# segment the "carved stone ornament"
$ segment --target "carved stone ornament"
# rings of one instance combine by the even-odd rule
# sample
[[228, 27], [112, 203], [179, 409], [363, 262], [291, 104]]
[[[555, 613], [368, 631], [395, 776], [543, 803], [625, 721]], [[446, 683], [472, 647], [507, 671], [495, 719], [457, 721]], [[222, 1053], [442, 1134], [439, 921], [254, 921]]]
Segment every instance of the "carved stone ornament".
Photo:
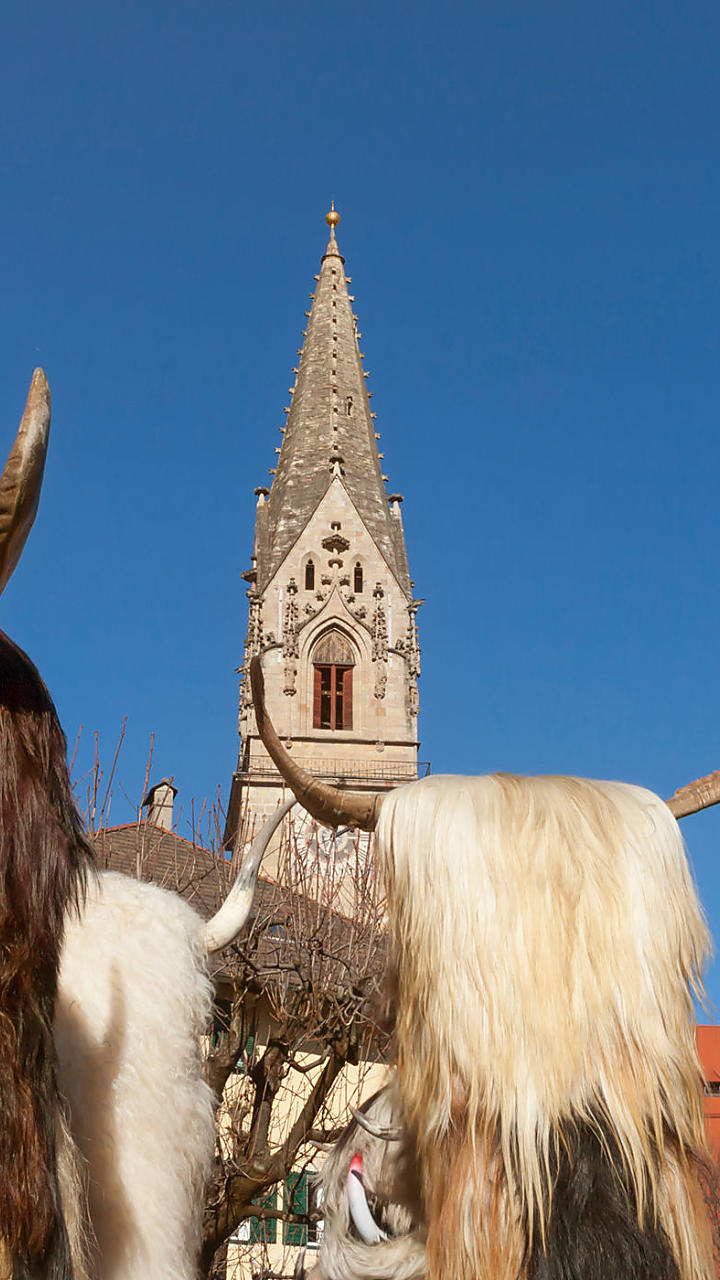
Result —
[[408, 606], [408, 626], [406, 634], [406, 658], [410, 675], [417, 678], [421, 673], [420, 649], [416, 616], [417, 610], [424, 601], [412, 601]]
[[336, 554], [347, 552], [350, 546], [349, 540], [339, 533], [335, 532], [322, 540], [322, 545], [325, 550]]
[[382, 597], [377, 588], [373, 593], [378, 602], [373, 613], [371, 630], [372, 640], [372, 660], [386, 662], [388, 657], [388, 636], [387, 617], [382, 601]]
[[253, 656], [260, 651], [262, 643], [262, 599], [254, 586], [247, 594], [250, 600], [248, 630], [246, 641], [246, 650], [249, 656]]
[[238, 728], [242, 737], [246, 737], [252, 708], [252, 698], [249, 677], [249, 667], [250, 659], [261, 651], [263, 634], [262, 613], [262, 599], [254, 582], [246, 594], [249, 600], [248, 630], [246, 634], [244, 660], [241, 669], [241, 680], [239, 694], [239, 705]]
[[291, 577], [287, 587], [283, 615], [283, 642], [284, 682], [283, 693], [288, 696], [294, 696], [296, 692], [297, 666], [296, 660], [299, 656], [298, 633], [298, 609], [296, 599], [298, 589], [295, 579]]
[[405, 641], [404, 651], [407, 673], [408, 707], [411, 716], [417, 716], [419, 712], [419, 699], [417, 681], [421, 671], [420, 650], [416, 617], [417, 609], [422, 605], [423, 601], [411, 601], [408, 607], [408, 624]]
[[322, 636], [313, 648], [312, 659], [314, 664], [329, 665], [355, 666], [355, 654], [352, 646], [345, 636], [334, 627]]
[[374, 664], [375, 676], [374, 693], [375, 699], [382, 699], [385, 697], [387, 681], [387, 666], [385, 662], [379, 661]]

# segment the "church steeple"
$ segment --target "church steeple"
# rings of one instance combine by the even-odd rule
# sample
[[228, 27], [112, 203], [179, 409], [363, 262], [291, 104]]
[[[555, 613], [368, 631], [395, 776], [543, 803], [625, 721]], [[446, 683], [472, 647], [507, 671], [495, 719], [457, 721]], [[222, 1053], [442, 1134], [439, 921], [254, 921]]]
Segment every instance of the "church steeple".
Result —
[[420, 670], [420, 649], [402, 524], [399, 495], [387, 495], [359, 345], [359, 335], [336, 233], [340, 217], [333, 207], [327, 216], [330, 235], [316, 282], [280, 448], [271, 487], [258, 487], [253, 567], [243, 575], [249, 586], [249, 619], [242, 670], [239, 727], [242, 743], [228, 810], [227, 839], [232, 842], [243, 812], [258, 820], [272, 808], [283, 785], [257, 734], [247, 676], [250, 657], [263, 654], [268, 712], [280, 733], [306, 768], [354, 789], [380, 789], [417, 776], [417, 681]]
[[402, 589], [411, 590], [401, 521], [391, 513], [380, 464], [357, 324], [335, 230], [341, 218], [333, 206], [326, 219], [330, 228], [330, 237], [316, 282], [301, 351], [273, 482], [258, 523], [256, 548], [258, 583], [260, 590], [269, 581], [294, 544], [335, 477], [340, 477], [368, 530]]

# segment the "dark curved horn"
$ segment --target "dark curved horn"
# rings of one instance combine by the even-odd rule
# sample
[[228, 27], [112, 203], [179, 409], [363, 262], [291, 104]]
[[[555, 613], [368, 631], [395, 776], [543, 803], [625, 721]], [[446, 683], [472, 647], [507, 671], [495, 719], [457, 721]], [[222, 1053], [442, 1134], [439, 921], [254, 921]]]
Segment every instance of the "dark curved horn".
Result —
[[260, 656], [254, 656], [249, 664], [252, 693], [259, 734], [268, 753], [284, 779], [305, 809], [320, 822], [333, 828], [342, 825], [357, 827], [367, 831], [374, 831], [383, 797], [382, 793], [354, 795], [319, 781], [295, 763], [282, 745], [268, 716], [265, 705], [264, 681]]
[[679, 788], [666, 802], [676, 819], [690, 815], [720, 802], [720, 770]]
[[215, 915], [201, 927], [199, 938], [209, 953], [217, 952], [232, 943], [248, 919], [254, 898], [260, 864], [271, 839], [283, 819], [297, 801], [291, 799], [282, 803], [265, 823], [253, 841], [247, 856], [224, 903]]
[[384, 1126], [376, 1123], [361, 1111], [351, 1106], [350, 1111], [356, 1123], [372, 1136], [385, 1141], [400, 1141], [405, 1135], [405, 1131], [402, 1126]]
[[44, 372], [40, 369], [35, 369], [24, 412], [16, 438], [0, 478], [0, 592], [4, 589], [16, 566], [37, 512], [47, 449], [51, 409], [49, 388]]

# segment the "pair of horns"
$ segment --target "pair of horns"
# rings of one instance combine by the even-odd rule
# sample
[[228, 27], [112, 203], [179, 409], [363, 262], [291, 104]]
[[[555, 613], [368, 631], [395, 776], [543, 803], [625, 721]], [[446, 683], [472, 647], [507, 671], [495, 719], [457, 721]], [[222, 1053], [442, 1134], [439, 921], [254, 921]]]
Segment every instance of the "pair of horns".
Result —
[[[249, 664], [252, 693], [259, 735], [272, 760], [298, 800], [315, 819], [331, 828], [342, 825], [359, 827], [367, 831], [374, 831], [384, 795], [380, 793], [355, 795], [319, 781], [298, 765], [282, 745], [267, 713], [265, 704], [264, 681], [260, 656], [254, 656]], [[683, 818], [720, 802], [720, 769], [678, 789], [666, 802], [675, 819]]]
[[33, 375], [24, 412], [16, 438], [0, 478], [0, 593], [4, 590], [20, 558], [24, 545], [37, 513], [47, 450], [51, 415], [51, 403], [48, 382], [42, 369], [36, 369]]

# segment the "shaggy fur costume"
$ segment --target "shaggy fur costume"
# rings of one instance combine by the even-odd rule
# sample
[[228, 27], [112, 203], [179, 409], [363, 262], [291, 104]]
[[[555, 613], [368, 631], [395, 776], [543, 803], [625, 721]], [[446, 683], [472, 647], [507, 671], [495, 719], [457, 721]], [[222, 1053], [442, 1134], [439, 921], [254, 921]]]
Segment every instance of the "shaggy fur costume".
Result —
[[700, 1070], [695, 1046], [692, 992], [698, 991], [710, 944], [676, 822], [658, 797], [638, 787], [568, 778], [497, 777], [432, 777], [395, 790], [383, 802], [378, 827], [378, 857], [387, 885], [392, 952], [397, 984], [397, 1060], [403, 1112], [416, 1146], [430, 1280], [581, 1280], [611, 1275], [616, 1280], [713, 1280], [709, 1227], [696, 1175], [705, 1153]]
[[91, 883], [84, 908], [68, 920], [59, 984], [55, 1030], [61, 1087], [69, 1100], [73, 1133], [87, 1164], [90, 1218], [98, 1249], [91, 1274], [97, 1280], [195, 1280], [204, 1191], [213, 1153], [214, 1119], [212, 1094], [203, 1077], [199, 1038], [208, 1026], [212, 996], [205, 949], [197, 941], [202, 920], [177, 894], [109, 872]]
[[73, 1264], [58, 1192], [56, 1142], [59, 1102], [51, 1031], [60, 951], [67, 911], [81, 900], [93, 855], [76, 811], [68, 777], [65, 740], [51, 699], [33, 663], [7, 636], [0, 632], [0, 1225], [6, 1253], [12, 1258], [15, 1279], [70, 1280]]
[[[426, 1271], [424, 1231], [419, 1221], [418, 1189], [413, 1155], [408, 1142], [389, 1142], [373, 1136], [354, 1121], [347, 1128], [323, 1166], [319, 1181], [322, 1192], [323, 1213], [325, 1226], [318, 1261], [321, 1276], [339, 1280], [424, 1280]], [[392, 1238], [379, 1244], [366, 1244], [358, 1236], [352, 1223], [347, 1193], [347, 1182], [350, 1163], [356, 1152], [363, 1158], [363, 1181], [369, 1207], [377, 1224]], [[380, 1126], [394, 1126], [403, 1121], [395, 1087], [393, 1083], [365, 1103], [361, 1110]]]

